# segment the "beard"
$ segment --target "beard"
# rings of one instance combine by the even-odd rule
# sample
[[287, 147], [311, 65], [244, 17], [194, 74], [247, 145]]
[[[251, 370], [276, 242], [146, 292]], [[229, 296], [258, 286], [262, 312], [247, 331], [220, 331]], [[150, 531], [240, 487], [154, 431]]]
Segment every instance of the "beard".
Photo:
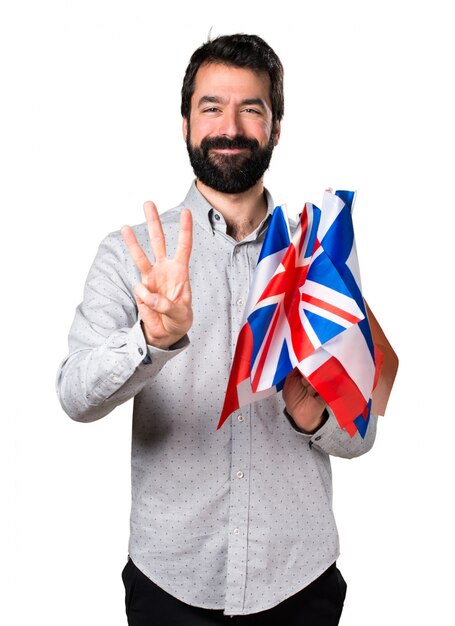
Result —
[[[187, 148], [191, 164], [196, 177], [203, 183], [211, 188], [223, 193], [234, 194], [245, 192], [256, 184], [268, 168], [274, 148], [274, 133], [273, 130], [266, 148], [261, 148], [257, 140], [239, 135], [231, 139], [223, 136], [215, 137], [207, 137], [202, 140], [200, 146], [193, 147], [191, 143], [190, 130], [188, 128], [187, 139]], [[215, 148], [222, 149], [248, 149], [250, 153], [226, 154], [219, 154], [213, 155], [209, 154], [210, 150]]]

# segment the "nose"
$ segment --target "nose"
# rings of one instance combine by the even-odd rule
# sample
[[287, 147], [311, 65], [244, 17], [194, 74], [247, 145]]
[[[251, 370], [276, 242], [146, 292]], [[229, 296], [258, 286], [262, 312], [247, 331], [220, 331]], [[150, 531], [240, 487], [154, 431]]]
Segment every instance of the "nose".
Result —
[[243, 130], [242, 125], [239, 113], [235, 108], [227, 107], [223, 110], [223, 114], [220, 118], [220, 125], [219, 123], [218, 133], [223, 136], [231, 137], [232, 138], [238, 135], [243, 135]]

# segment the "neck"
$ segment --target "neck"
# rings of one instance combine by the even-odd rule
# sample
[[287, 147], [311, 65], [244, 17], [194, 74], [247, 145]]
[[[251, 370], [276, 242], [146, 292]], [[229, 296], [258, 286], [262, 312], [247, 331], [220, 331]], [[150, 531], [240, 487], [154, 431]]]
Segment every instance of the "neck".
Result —
[[196, 184], [198, 189], [201, 193], [213, 207], [223, 215], [227, 225], [227, 234], [237, 241], [242, 240], [257, 228], [266, 215], [267, 207], [262, 178], [252, 187], [244, 192], [236, 194], [228, 194], [220, 192], [209, 187], [197, 179]]

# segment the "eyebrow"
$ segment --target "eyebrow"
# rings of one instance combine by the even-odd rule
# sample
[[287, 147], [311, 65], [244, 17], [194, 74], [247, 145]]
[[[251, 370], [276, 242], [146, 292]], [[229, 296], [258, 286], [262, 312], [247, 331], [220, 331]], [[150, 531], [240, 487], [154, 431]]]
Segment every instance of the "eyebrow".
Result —
[[[210, 96], [206, 95], [199, 98], [198, 106], [207, 103], [213, 103], [222, 104], [226, 101], [224, 99], [216, 96]], [[259, 106], [265, 110], [267, 107], [263, 99], [259, 98], [248, 98], [250, 99], [245, 99], [240, 102], [241, 105], [254, 105]]]

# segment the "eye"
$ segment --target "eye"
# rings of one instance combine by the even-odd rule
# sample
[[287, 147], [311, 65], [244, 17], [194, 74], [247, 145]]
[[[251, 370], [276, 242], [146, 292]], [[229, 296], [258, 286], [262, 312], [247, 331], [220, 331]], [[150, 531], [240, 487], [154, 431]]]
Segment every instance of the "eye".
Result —
[[203, 113], [215, 113], [219, 112], [219, 109], [216, 107], [208, 107], [203, 109]]
[[260, 115], [260, 111], [256, 109], [248, 107], [242, 110], [244, 111], [244, 112], [249, 114], [256, 115]]

